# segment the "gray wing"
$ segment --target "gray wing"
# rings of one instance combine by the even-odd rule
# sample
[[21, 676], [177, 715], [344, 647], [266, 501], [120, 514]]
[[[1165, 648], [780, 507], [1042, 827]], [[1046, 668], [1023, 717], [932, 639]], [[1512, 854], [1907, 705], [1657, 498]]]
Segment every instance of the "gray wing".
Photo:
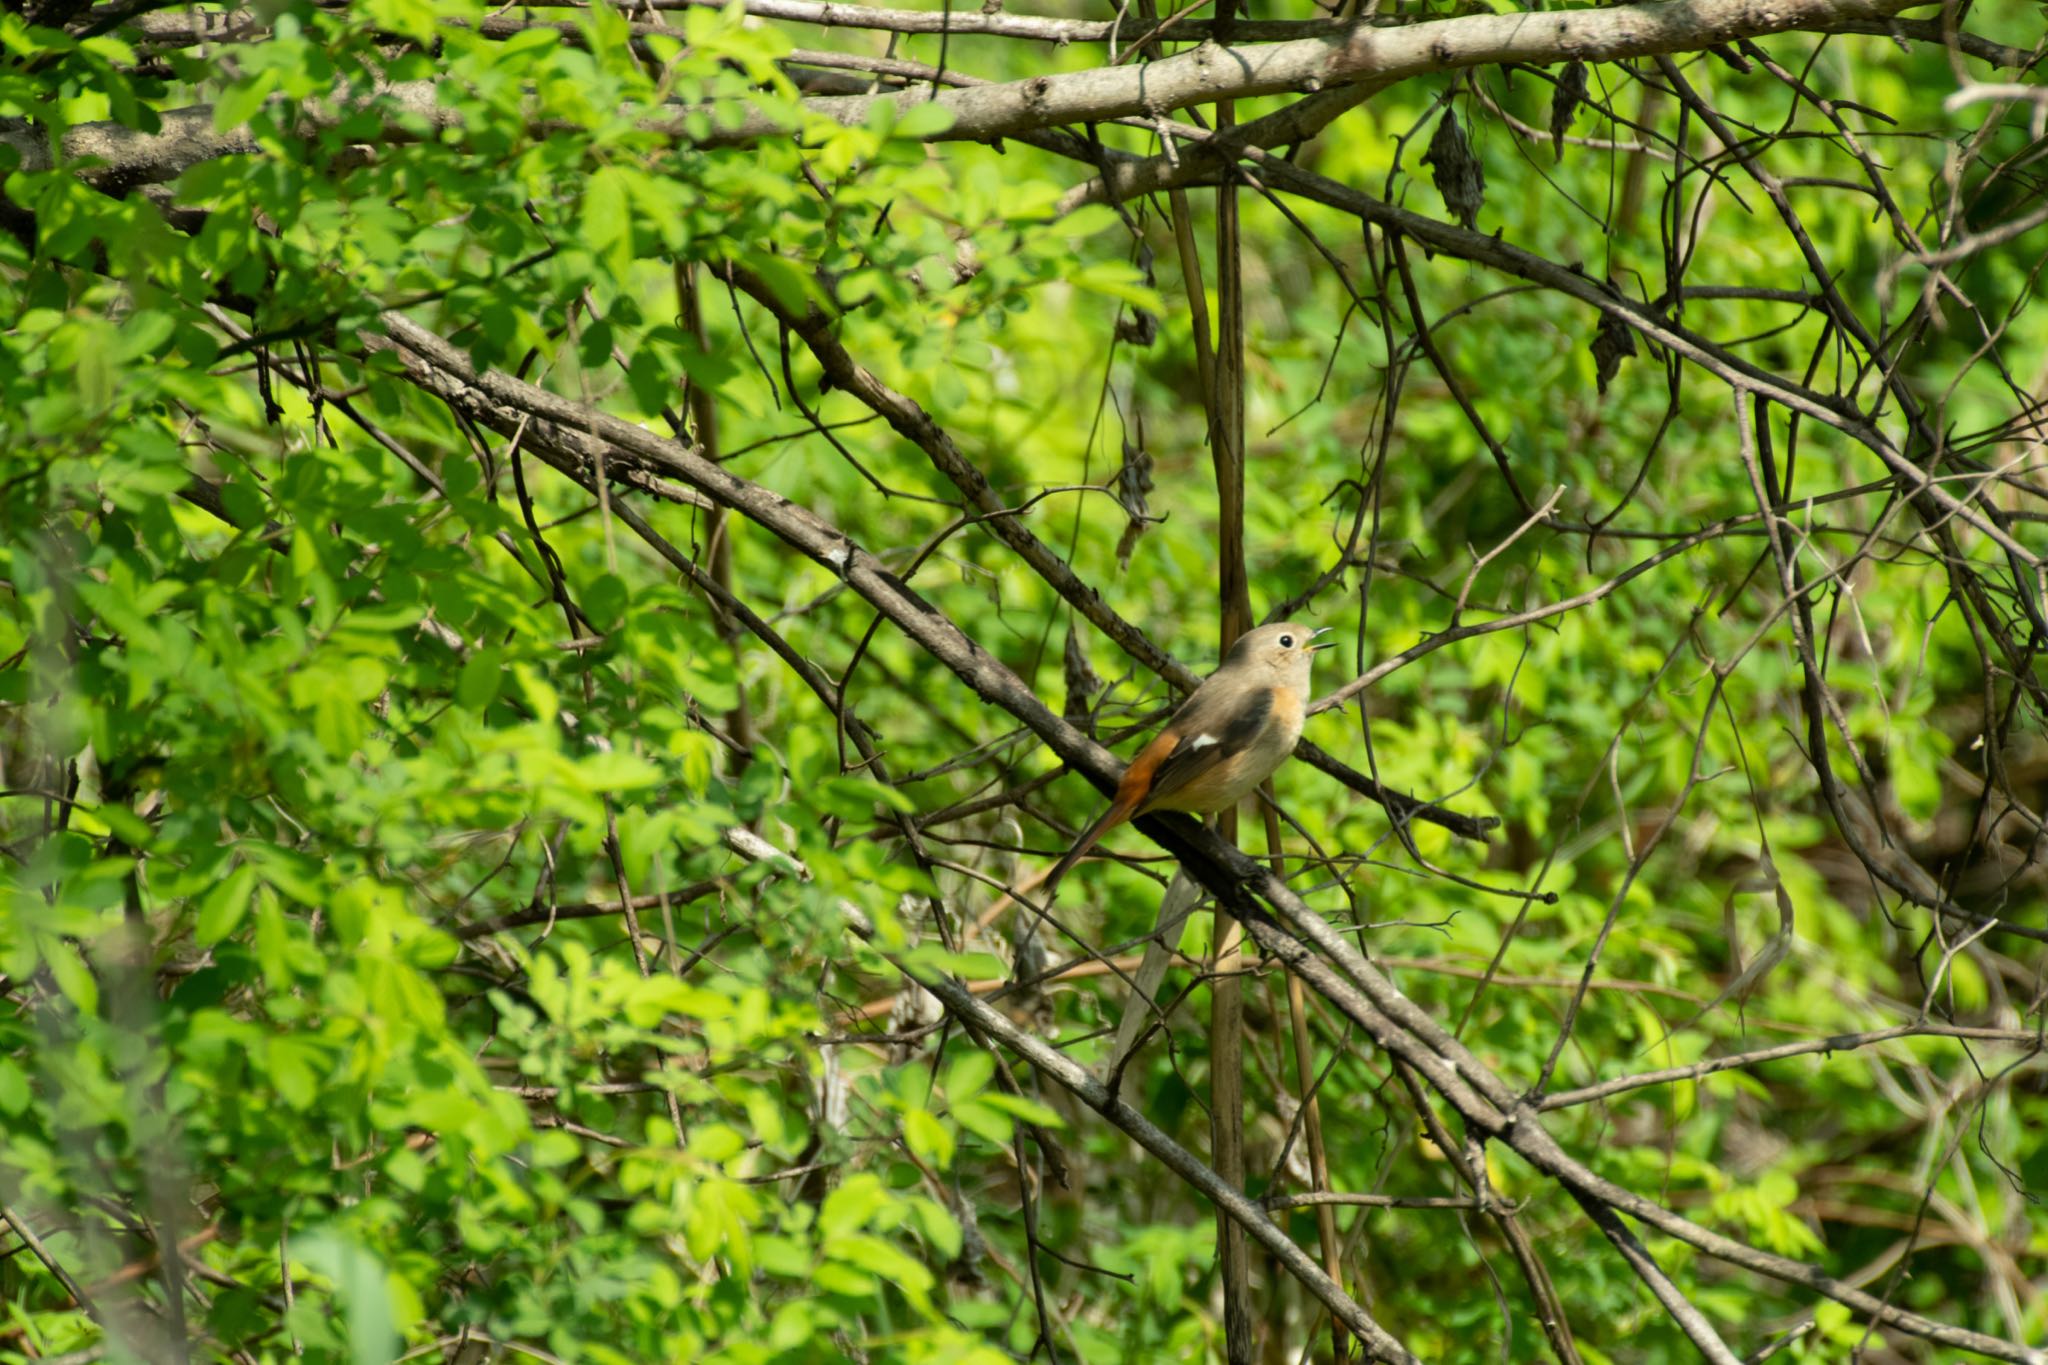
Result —
[[1145, 805], [1150, 808], [1210, 770], [1227, 757], [1242, 752], [1256, 740], [1267, 724], [1273, 708], [1273, 690], [1262, 686], [1248, 695], [1238, 694], [1232, 715], [1224, 711], [1233, 704], [1220, 697], [1205, 696], [1206, 688], [1198, 691], [1167, 726], [1178, 735], [1178, 742], [1155, 770]]

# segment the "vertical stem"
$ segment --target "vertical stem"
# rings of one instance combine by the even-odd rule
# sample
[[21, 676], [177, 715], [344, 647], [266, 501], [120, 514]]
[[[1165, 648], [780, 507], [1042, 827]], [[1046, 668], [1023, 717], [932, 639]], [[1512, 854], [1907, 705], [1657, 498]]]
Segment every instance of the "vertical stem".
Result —
[[[1227, 180], [1218, 195], [1219, 339], [1212, 345], [1205, 291], [1189, 202], [1183, 189], [1168, 191], [1175, 242], [1187, 294], [1198, 378], [1207, 421], [1219, 495], [1219, 579], [1222, 651], [1226, 651], [1251, 624], [1243, 551], [1243, 327], [1236, 189]], [[1211, 1086], [1212, 1160], [1216, 1172], [1236, 1189], [1244, 1187], [1241, 927], [1219, 909], [1215, 917], [1211, 970]], [[1250, 1303], [1248, 1245], [1243, 1228], [1217, 1210], [1219, 1261], [1224, 1293], [1226, 1352], [1230, 1365], [1253, 1365], [1257, 1320]], [[1139, 19], [1149, 29], [1157, 20], [1156, 0], [1138, 0]], [[1236, 838], [1236, 812], [1223, 812], [1218, 825], [1225, 840]], [[1219, 105], [1219, 127], [1234, 124], [1234, 105]], [[1218, 21], [1227, 25], [1235, 0], [1219, 0]], [[1148, 59], [1160, 55], [1156, 40], [1143, 49]]]
[[[1331, 1188], [1318, 1099], [1313, 1090], [1316, 1071], [1306, 1015], [1305, 988], [1299, 976], [1289, 971], [1286, 978], [1287, 1005], [1296, 1070], [1296, 1084], [1313, 1190], [1324, 1191]], [[1326, 1272], [1340, 1287], [1343, 1283], [1341, 1251], [1333, 1206], [1315, 1205], [1318, 1238]], [[1275, 877], [1284, 877], [1284, 863], [1279, 815], [1269, 801], [1264, 807], [1266, 845]], [[1348, 1359], [1349, 1335], [1342, 1323], [1331, 1318], [1333, 1361], [1341, 1365]], [[1263, 787], [1268, 798], [1273, 794], [1270, 781]]]
[[1213, 433], [1216, 404], [1216, 357], [1209, 324], [1207, 300], [1193, 227], [1192, 211], [1185, 191], [1176, 187], [1168, 192], [1177, 252], [1189, 304], [1191, 333], [1196, 355], [1197, 379], [1205, 416]]
[[[723, 508], [714, 506], [705, 516], [711, 579], [730, 596], [733, 588], [732, 527]], [[716, 462], [721, 456], [716, 405], [708, 387], [692, 382], [687, 392], [692, 434], [703, 455]], [[677, 264], [675, 279], [682, 324], [705, 354], [711, 353], [694, 264]], [[734, 709], [727, 716], [727, 732], [743, 750], [751, 751], [756, 738], [743, 686]], [[736, 644], [741, 625], [726, 612], [713, 608], [718, 631], [730, 646]]]
[[[1242, 926], [1219, 908], [1216, 913], [1211, 995], [1211, 1108], [1213, 1165], [1221, 1177], [1234, 1188], [1244, 1188], [1243, 1095]], [[1256, 1319], [1250, 1304], [1248, 1246], [1242, 1227], [1218, 1209], [1219, 1257], [1223, 1278], [1227, 1360], [1233, 1365], [1251, 1365], [1255, 1355]], [[1224, 815], [1223, 838], [1235, 839], [1235, 813]]]
[[[1217, 321], [1209, 432], [1218, 496], [1221, 646], [1225, 651], [1252, 625], [1244, 551], [1244, 320], [1238, 188], [1227, 175], [1216, 191]], [[1213, 1157], [1218, 1174], [1240, 1189], [1246, 1180], [1243, 1147], [1243, 1032], [1241, 927], [1219, 909], [1215, 921], [1211, 1027], [1211, 1105]], [[1248, 1245], [1242, 1228], [1219, 1213], [1219, 1256], [1223, 1278], [1227, 1360], [1233, 1365], [1252, 1365], [1258, 1325], [1250, 1301]], [[1216, 107], [1219, 133], [1235, 124], [1234, 105], [1226, 100]], [[1235, 10], [1234, 0], [1220, 0], [1216, 10], [1220, 39]], [[1225, 838], [1235, 838], [1235, 813], [1224, 814]]]

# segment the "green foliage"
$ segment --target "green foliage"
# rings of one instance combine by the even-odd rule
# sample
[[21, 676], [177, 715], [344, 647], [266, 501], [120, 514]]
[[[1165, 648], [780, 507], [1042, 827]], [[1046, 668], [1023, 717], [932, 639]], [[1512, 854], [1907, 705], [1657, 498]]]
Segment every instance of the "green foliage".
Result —
[[[881, 955], [976, 983], [1009, 976], [1009, 920], [965, 934], [998, 893], [1043, 862], [1098, 798], [1067, 779], [1008, 814], [905, 823], [1053, 772], [1055, 762], [849, 591], [752, 524], [611, 488], [704, 564], [724, 545], [731, 589], [839, 689], [880, 750], [582, 489], [401, 377], [379, 319], [401, 309], [494, 368], [655, 429], [711, 439], [689, 404], [712, 405], [727, 467], [835, 521], [1048, 698], [1060, 698], [1065, 635], [1112, 686], [1087, 698], [1107, 732], [1168, 701], [985, 528], [963, 529], [951, 486], [720, 278], [729, 266], [833, 315], [837, 340], [934, 415], [1012, 507], [1019, 517], [1136, 623], [1192, 664], [1212, 656], [1217, 534], [1190, 314], [1155, 212], [1055, 211], [1076, 170], [1032, 146], [927, 145], [948, 116], [926, 104], [845, 126], [805, 108], [783, 65], [793, 40], [733, 8], [668, 11], [666, 32], [604, 5], [505, 36], [479, 3], [281, 1], [253, 36], [154, 53], [136, 17], [92, 37], [0, 14], [0, 117], [155, 132], [196, 103], [223, 144], [153, 199], [96, 182], [90, 161], [0, 165], [13, 234], [0, 234], [0, 1201], [46, 1249], [0, 1262], [0, 1357], [148, 1352], [180, 1318], [206, 1358], [361, 1362], [438, 1356], [464, 1340], [563, 1361], [993, 1363], [1039, 1350], [1038, 1274], [1061, 1359], [1148, 1361], [1220, 1354], [1210, 1211], [1090, 1113], [934, 1015]], [[1380, 808], [1293, 764], [1279, 796], [1315, 844], [1359, 857], [1313, 888], [1318, 909], [1360, 914], [1399, 985], [1516, 1084], [1534, 1081], [1610, 908], [1616, 925], [1553, 1088], [1777, 1040], [1878, 1027], [1921, 1003], [1940, 955], [1847, 858], [1803, 749], [1798, 662], [1752, 536], [1715, 538], [1572, 612], [1433, 652], [1309, 734], [1391, 785], [1505, 823], [1490, 845], [1417, 823], [1404, 850]], [[1447, 628], [1601, 589], [1651, 542], [1534, 532], [1479, 565], [1524, 519], [1463, 412], [1392, 327], [1351, 313], [1354, 289], [1397, 315], [1347, 219], [1300, 209], [1345, 282], [1274, 208], [1246, 196], [1253, 432], [1247, 542], [1257, 611], [1306, 588], [1362, 516], [1376, 520], [1378, 557], [1309, 608], [1348, 642], [1325, 685]], [[2048, 1309], [1999, 1301], [1992, 1251], [2038, 1272], [2048, 1240], [2038, 1083], [1976, 1084], [1984, 1054], [1932, 1038], [1853, 1055], [1800, 1057], [1564, 1111], [1549, 1129], [1600, 1171], [1747, 1242], [1846, 1273], [1880, 1259], [1929, 1202], [1949, 1232], [1916, 1250], [1898, 1302], [1979, 1329], [2039, 1342]], [[1409, 249], [1435, 338], [1527, 490], [1567, 485], [1564, 513], [1668, 540], [1753, 506], [1723, 391], [1690, 392], [1640, 488], [1637, 473], [1669, 400], [1658, 357], [1639, 355], [1600, 396], [1590, 310]], [[1939, 566], [1901, 551], [1828, 594], [1832, 684], [1916, 837], [1965, 817], [1988, 676]], [[1348, 1279], [1389, 1328], [1428, 1360], [1535, 1359], [1541, 1342], [1500, 1238], [1469, 1216], [1350, 1209]], [[1595, 239], [1617, 170], [1592, 148], [1525, 147], [1466, 90], [1460, 115], [1487, 170], [1480, 229], [1654, 297], [1666, 282], [1654, 200]], [[1567, 1197], [1509, 1156], [1490, 1152], [1592, 1361], [1682, 1361], [1693, 1350]], [[1371, 1050], [1315, 1013], [1333, 1186], [1438, 1196], [1460, 1188]], [[1916, 134], [1883, 145], [1915, 214], [1940, 195], [1952, 76], [1940, 51], [1840, 39], [1818, 61]], [[1416, 176], [1440, 82], [1394, 86], [1316, 144], [1319, 171], [1360, 186]], [[1252, 1194], [1295, 1185], [1284, 987], [1254, 978]], [[1125, 1095], [1187, 1146], [1206, 1151], [1207, 1039], [1186, 1026], [1135, 1064]], [[1813, 1301], [1653, 1241], [1659, 1263], [1746, 1349]], [[1995, 428], [2011, 403], [1958, 330], [1901, 348], [1909, 379], [1959, 431]], [[1107, 861], [1076, 872], [1053, 960], [1146, 933], [1158, 883]], [[1829, 329], [1765, 298], [1690, 302], [1685, 320], [1796, 377]], [[1773, 224], [1717, 204], [1712, 284], [1807, 289]], [[2033, 976], [1998, 944], [1945, 963], [1937, 1003], [1966, 1021], [2012, 1021]], [[1120, 1008], [1096, 977], [1003, 1006], [1093, 1065]], [[1976, 261], [1972, 294], [2013, 308], [2003, 345], [2039, 356], [2038, 233]], [[1814, 197], [1811, 221], [1849, 291], [1874, 292], [1888, 241], [1859, 200]], [[1810, 422], [1799, 441], [1795, 495], [1858, 487], [1883, 473], [1868, 452]], [[1108, 409], [1156, 462], [1151, 524], [1121, 564], [1129, 505], [1073, 486], [1115, 482], [1119, 443]], [[1775, 876], [1798, 908], [1792, 954], [1746, 1000], [1691, 1018], [1778, 928]], [[1762, 73], [1713, 72], [1723, 106], [1757, 127], [1813, 117]], [[1830, 554], [1886, 514], [1887, 488], [1802, 512]], [[1844, 1359], [1867, 1327], [1823, 1301], [1785, 1360]], [[1525, 124], [1546, 127], [1549, 85], [1487, 69], [1477, 86]], [[1839, 179], [1857, 163], [1822, 139], [1774, 145], [1780, 175]], [[1271, 1324], [1297, 1352], [1321, 1330], [1291, 1286], [1261, 1270]], [[1377, 445], [1389, 369], [1414, 387]], [[1112, 341], [1140, 313], [1161, 324], [1149, 349]], [[1639, 870], [1634, 851], [1674, 811], [1674, 828]]]

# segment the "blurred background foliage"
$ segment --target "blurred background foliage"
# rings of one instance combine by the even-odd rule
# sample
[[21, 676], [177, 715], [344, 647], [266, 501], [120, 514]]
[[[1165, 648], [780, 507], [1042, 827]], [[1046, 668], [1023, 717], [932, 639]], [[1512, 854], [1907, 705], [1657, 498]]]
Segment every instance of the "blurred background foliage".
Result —
[[[1100, 797], [1069, 776], [997, 808], [927, 817], [1056, 774], [1057, 761], [817, 566], [738, 519], [614, 488], [603, 502], [420, 391], [363, 338], [395, 307], [495, 366], [664, 432], [682, 425], [730, 467], [837, 523], [1049, 700], [1115, 738], [1172, 699], [960, 507], [957, 490], [718, 273], [727, 265], [846, 310], [835, 332], [855, 359], [927, 408], [1012, 508], [1124, 616], [1200, 671], [1217, 657], [1217, 520], [1188, 296], [1161, 201], [1056, 212], [1088, 168], [1026, 144], [932, 143], [929, 110], [847, 128], [801, 109], [782, 62], [798, 47], [956, 66], [997, 81], [1100, 65], [1101, 47], [819, 30], [716, 10], [541, 10], [496, 33], [477, 4], [380, 1], [0, 14], [0, 114], [51, 130], [111, 123], [148, 133], [189, 104], [223, 147], [148, 194], [5, 151], [0, 323], [0, 789], [0, 1357], [241, 1360], [1138, 1361], [1221, 1358], [1210, 1210], [1110, 1127], [965, 1038], [843, 925], [848, 901], [925, 966], [991, 985], [1012, 976], [1018, 920], [997, 898], [1046, 868]], [[1817, 791], [1795, 652], [1724, 385], [1641, 341], [1603, 384], [1593, 309], [1462, 259], [1402, 247], [1440, 356], [1550, 524], [1532, 525], [1417, 335], [1387, 244], [1329, 207], [1244, 193], [1249, 571], [1257, 615], [1349, 560], [1294, 616], [1337, 630], [1322, 689], [1443, 631], [1596, 590], [1677, 537], [1752, 516], [1572, 611], [1431, 651], [1310, 724], [1309, 738], [1392, 787], [1501, 824], [1484, 842], [1412, 825], [1299, 763], [1279, 775], [1301, 889], [1514, 1085], [1541, 1075], [1610, 907], [1618, 909], [1552, 1087], [1918, 1018], [2028, 1030], [2040, 1023], [2040, 943], [1994, 932], [1960, 950], [1863, 869]], [[2022, 1343], [2048, 1342], [2048, 1100], [2030, 1050], [1924, 1038], [1776, 1062], [1564, 1109], [1546, 1123], [1599, 1171], [1740, 1239], [1869, 1281], [1902, 1305]], [[1476, 227], [1641, 300], [1665, 299], [1683, 245], [1686, 323], [1770, 371], [1876, 401], [1768, 200], [1638, 65], [1603, 64], [1561, 150], [1549, 138], [1555, 70], [1485, 68], [1394, 85], [1301, 149], [1303, 167], [1447, 219], [1424, 154], [1451, 109], [1486, 174]], [[1769, 407], [1802, 573], [1823, 573], [1884, 532], [1813, 604], [1849, 746], [1829, 739], [1867, 817], [1964, 907], [2044, 929], [2037, 822], [1983, 827], [1988, 752], [2017, 805], [2048, 799], [2040, 720], [1868, 450]], [[2031, 479], [2048, 344], [2039, 227], [1969, 255], [1930, 310], [1841, 138], [1757, 60], [1684, 55], [1687, 77], [1760, 141], [1846, 298], [1887, 336], [1886, 360], [1956, 447]], [[1980, 232], [2039, 205], [2039, 100], [1944, 106], [1959, 73], [1939, 44], [1789, 34], [1758, 45], [1845, 110], [1910, 222]], [[1346, 1282], [1387, 1328], [1432, 1361], [1535, 1360], [1545, 1342], [1493, 1224], [1467, 1210], [1341, 1209]], [[1693, 1350], [1569, 1198], [1498, 1149], [1489, 1170], [1544, 1255], [1586, 1361], [1688, 1361]], [[1394, 1196], [1462, 1191], [1382, 1057], [1311, 1001], [1331, 1185]], [[1651, 1251], [1737, 1348], [1810, 1361], [1952, 1359], [1656, 1237]], [[1305, 1187], [1282, 974], [1256, 961], [1246, 985], [1251, 1193]], [[1156, 848], [1129, 831], [1071, 881], [1040, 963], [1145, 934], [1165, 876]], [[1191, 1148], [1207, 1150], [1207, 985], [1183, 962], [1175, 1030], [1134, 1063], [1126, 1096]], [[628, 501], [839, 685], [882, 757], [864, 762], [840, 716], [617, 521]], [[1092, 1065], [1122, 1010], [1114, 976], [1088, 971], [1004, 997], [1005, 1010]], [[1253, 1277], [1272, 1360], [1329, 1351], [1311, 1301], [1266, 1264]], [[2036, 44], [2038, 7], [1997, 0], [1966, 15], [1981, 38]], [[1778, 935], [1785, 901], [1797, 930], [1742, 1000], [1718, 998]], [[1017, 1133], [1043, 1124], [1068, 1156], [1062, 1189]], [[746, 109], [796, 134], [716, 145]], [[1974, 533], [1959, 551], [1991, 574], [2005, 561]], [[1142, 131], [1103, 126], [1105, 144], [1149, 153]], [[1311, 1210], [1275, 1215], [1312, 1246]], [[165, 36], [212, 14], [207, 42]]]

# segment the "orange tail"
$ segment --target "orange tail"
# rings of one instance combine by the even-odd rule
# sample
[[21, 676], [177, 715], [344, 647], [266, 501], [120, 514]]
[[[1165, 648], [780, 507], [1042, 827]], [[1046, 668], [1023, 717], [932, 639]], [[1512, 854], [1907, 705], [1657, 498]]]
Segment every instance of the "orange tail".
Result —
[[1063, 878], [1110, 830], [1130, 817], [1137, 804], [1136, 800], [1127, 801], [1120, 795], [1081, 835], [1040, 886], [1041, 903], [1050, 905]]

